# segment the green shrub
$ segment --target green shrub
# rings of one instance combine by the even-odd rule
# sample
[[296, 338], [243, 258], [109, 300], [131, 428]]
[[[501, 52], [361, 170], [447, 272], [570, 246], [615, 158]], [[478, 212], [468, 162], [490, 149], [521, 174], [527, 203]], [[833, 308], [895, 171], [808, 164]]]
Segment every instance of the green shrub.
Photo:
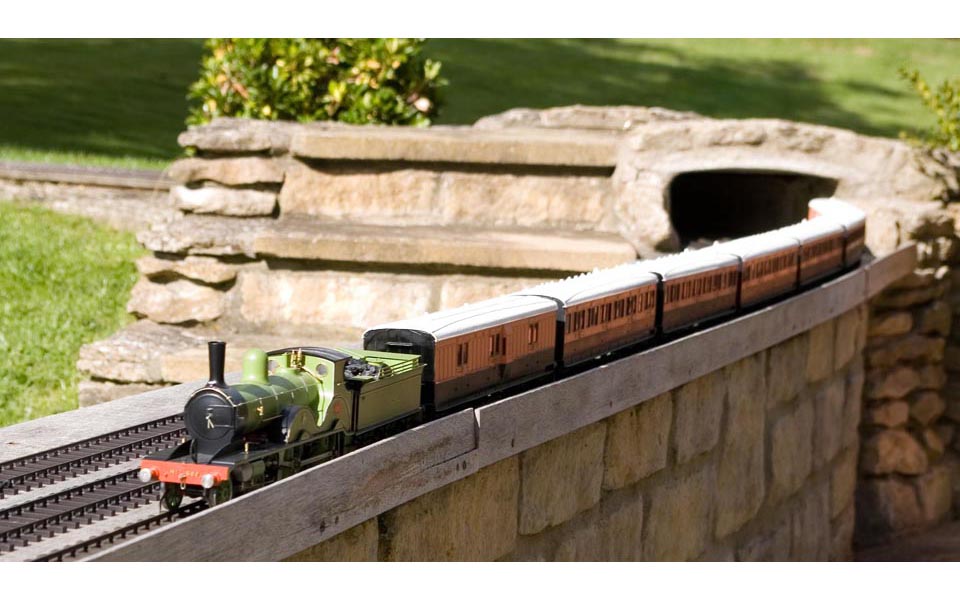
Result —
[[439, 75], [441, 64], [421, 56], [423, 39], [332, 39], [211, 39], [206, 41], [200, 79], [191, 86], [189, 98], [201, 101], [190, 113], [187, 123], [205, 123], [218, 116], [307, 121], [332, 120], [357, 124], [383, 124], [428, 125], [437, 108], [437, 91], [445, 82]]
[[941, 148], [956, 152], [960, 151], [960, 79], [943, 81], [934, 91], [918, 71], [900, 68], [900, 76], [911, 84], [923, 104], [936, 116], [936, 125], [928, 131], [921, 141], [931, 148]]

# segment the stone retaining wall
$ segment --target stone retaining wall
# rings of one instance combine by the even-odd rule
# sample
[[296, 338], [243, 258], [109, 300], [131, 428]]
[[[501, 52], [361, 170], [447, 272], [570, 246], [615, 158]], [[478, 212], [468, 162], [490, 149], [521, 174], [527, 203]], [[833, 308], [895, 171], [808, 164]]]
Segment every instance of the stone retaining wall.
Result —
[[900, 233], [906, 238], [918, 240], [918, 269], [872, 301], [866, 356], [867, 373], [862, 430], [863, 442], [859, 459], [860, 480], [857, 493], [857, 542], [864, 547], [924, 529], [955, 515], [953, 505], [960, 501], [960, 490], [951, 489], [960, 485], [960, 462], [957, 457], [957, 424], [960, 420], [960, 395], [958, 391], [960, 362], [956, 361], [958, 332], [953, 326], [954, 314], [960, 310], [953, 287], [955, 265], [960, 261], [960, 241], [955, 232], [955, 222], [950, 210], [942, 209], [916, 215]]

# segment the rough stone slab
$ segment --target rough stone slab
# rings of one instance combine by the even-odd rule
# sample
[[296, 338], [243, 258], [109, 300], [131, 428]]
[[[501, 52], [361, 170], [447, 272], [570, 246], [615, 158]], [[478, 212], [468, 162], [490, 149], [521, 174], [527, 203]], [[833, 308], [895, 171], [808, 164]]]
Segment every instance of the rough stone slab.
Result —
[[[801, 333], [852, 308], [864, 300], [864, 279], [862, 271], [857, 271], [774, 305], [664, 345], [480, 408], [476, 411], [480, 427], [480, 464], [490, 464], [633, 406]], [[623, 389], [636, 390], [627, 396], [621, 394]]]
[[846, 508], [853, 504], [857, 481], [857, 448], [852, 447], [845, 450], [837, 459], [832, 466], [830, 474], [830, 514], [834, 519]]
[[227, 283], [235, 279], [237, 274], [237, 266], [225, 263], [212, 257], [188, 256], [180, 260], [161, 259], [151, 255], [146, 255], [136, 261], [137, 268], [141, 274], [152, 279], [167, 279], [181, 277], [204, 283], [217, 285]]
[[290, 151], [297, 156], [316, 159], [373, 160], [502, 164], [555, 165], [582, 167], [612, 167], [616, 164], [618, 137], [607, 132], [570, 132], [555, 130], [513, 128], [505, 130], [489, 130], [450, 126], [438, 126], [425, 129], [375, 126], [351, 126], [328, 130], [303, 131], [293, 134]]
[[913, 328], [913, 318], [911, 313], [906, 311], [884, 313], [872, 316], [870, 320], [869, 331], [869, 336], [894, 336], [908, 333]]
[[212, 181], [226, 185], [246, 185], [262, 183], [282, 183], [284, 178], [284, 168], [280, 160], [263, 157], [240, 157], [236, 158], [188, 158], [175, 161], [168, 169], [169, 176], [182, 184], [193, 182]]
[[767, 408], [770, 409], [795, 399], [804, 388], [806, 384], [805, 369], [799, 367], [806, 364], [810, 339], [809, 334], [801, 334], [770, 349], [768, 360], [768, 380], [775, 384], [768, 387]]
[[542, 109], [515, 108], [496, 114], [483, 117], [476, 121], [472, 127], [483, 129], [500, 129], [517, 127], [526, 128], [534, 127], [553, 129], [576, 129], [618, 131], [625, 131], [643, 124], [661, 121], [672, 121], [707, 118], [696, 113], [684, 111], [676, 111], [659, 107], [621, 106], [596, 106], [572, 105]]
[[813, 448], [814, 468], [818, 469], [823, 465], [831, 461], [843, 447], [845, 432], [844, 414], [846, 408], [845, 383], [845, 373], [838, 373], [821, 387], [814, 397], [815, 417]]
[[238, 118], [216, 118], [211, 123], [198, 126], [191, 126], [177, 137], [179, 145], [186, 148], [193, 147], [203, 151], [217, 153], [243, 153], [260, 152], [283, 153], [288, 149], [292, 132], [304, 128], [313, 128], [336, 127], [336, 124], [323, 122], [307, 124], [284, 121], [272, 121]]
[[819, 561], [828, 560], [829, 554], [831, 537], [830, 524], [830, 499], [828, 485], [819, 485], [803, 494], [793, 515], [793, 530], [791, 559], [802, 561]]
[[340, 223], [332, 224], [300, 218], [282, 220], [272, 227], [254, 235], [253, 250], [257, 255], [324, 261], [393, 264], [440, 265], [522, 270], [543, 270], [567, 273], [582, 272], [635, 260], [636, 254], [632, 246], [616, 234], [528, 230], [506, 230], [502, 228], [474, 228], [459, 226], [418, 226], [396, 227]]
[[185, 212], [200, 214], [213, 214], [234, 217], [259, 217], [272, 215], [276, 206], [278, 194], [274, 191], [267, 191], [248, 189], [238, 189], [222, 187], [209, 187], [191, 188], [184, 186], [176, 186], [170, 191], [173, 204], [179, 209]]
[[204, 285], [200, 285], [188, 280], [180, 279], [164, 284], [155, 283], [142, 277], [134, 286], [126, 308], [129, 313], [146, 318], [153, 322], [167, 324], [200, 323], [212, 321], [222, 316], [225, 309], [224, 293]]
[[920, 475], [926, 472], [928, 468], [928, 458], [923, 448], [917, 440], [906, 431], [898, 430], [883, 430], [876, 433], [865, 440], [862, 447], [860, 467], [865, 472], [877, 475], [896, 473], [907, 475]]
[[[226, 561], [256, 561], [279, 560], [320, 543], [377, 515], [477, 471], [475, 422], [472, 411], [467, 410], [402, 433], [295, 475], [279, 485], [268, 486], [237, 499], [98, 553], [91, 560], [133, 561], [158, 560], [183, 561], [213, 560]], [[276, 510], [279, 506], [297, 506], [296, 511]]]
[[107, 338], [81, 347], [77, 368], [82, 372], [99, 380], [133, 383], [164, 383], [169, 381], [163, 377], [161, 360], [164, 356], [196, 346], [200, 347], [205, 346], [202, 338], [196, 337], [183, 328], [158, 325], [147, 320], [139, 320]]
[[137, 240], [148, 249], [155, 252], [182, 255], [243, 256], [254, 257], [253, 240], [257, 232], [272, 226], [273, 219], [241, 219], [213, 216], [188, 216], [174, 222], [155, 225], [149, 229], [138, 233]]

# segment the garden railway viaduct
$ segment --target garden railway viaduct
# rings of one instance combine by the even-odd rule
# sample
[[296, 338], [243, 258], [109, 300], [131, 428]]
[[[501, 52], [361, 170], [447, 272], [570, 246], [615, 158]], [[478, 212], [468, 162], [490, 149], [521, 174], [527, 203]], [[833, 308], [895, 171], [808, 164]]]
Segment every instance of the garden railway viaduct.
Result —
[[[84, 404], [123, 398], [5, 429], [0, 461], [179, 411], [187, 392], [204, 373], [202, 339], [223, 336], [239, 351], [245, 344], [289, 346], [289, 334], [356, 345], [362, 326], [420, 312], [462, 304], [572, 272], [610, 265], [709, 237], [737, 235], [790, 222], [809, 197], [836, 194], [868, 212], [868, 245], [879, 258], [854, 272], [761, 311], [558, 382], [423, 426], [224, 505], [101, 550], [101, 559], [806, 559], [849, 558], [852, 544], [867, 545], [937, 524], [951, 515], [955, 427], [960, 405], [952, 375], [960, 366], [952, 339], [952, 265], [960, 256], [949, 199], [956, 195], [956, 173], [903, 144], [824, 127], [769, 120], [725, 121], [656, 109], [573, 107], [543, 111], [511, 111], [466, 128], [416, 130], [223, 121], [184, 133], [180, 142], [198, 150], [153, 184], [110, 182], [98, 201], [62, 201], [62, 197], [96, 198], [86, 174], [58, 183], [0, 164], [2, 190], [96, 217], [127, 206], [148, 250], [129, 308], [142, 320], [111, 338], [83, 349], [80, 365], [92, 378], [83, 389]], [[83, 528], [32, 545], [37, 553], [82, 535]], [[696, 198], [706, 196], [725, 209], [698, 219]], [[309, 307], [290, 311], [284, 298], [317, 298]], [[722, 219], [724, 212], [744, 215], [740, 223]], [[17, 499], [0, 499], [0, 512]]]

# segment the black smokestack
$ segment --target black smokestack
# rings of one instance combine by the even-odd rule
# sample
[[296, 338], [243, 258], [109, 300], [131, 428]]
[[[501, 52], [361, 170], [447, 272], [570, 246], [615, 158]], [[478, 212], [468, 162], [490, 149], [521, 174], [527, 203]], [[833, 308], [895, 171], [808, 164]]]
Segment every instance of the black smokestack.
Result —
[[213, 341], [208, 342], [209, 364], [209, 378], [208, 385], [216, 387], [226, 387], [224, 379], [225, 351], [226, 343], [222, 341]]

